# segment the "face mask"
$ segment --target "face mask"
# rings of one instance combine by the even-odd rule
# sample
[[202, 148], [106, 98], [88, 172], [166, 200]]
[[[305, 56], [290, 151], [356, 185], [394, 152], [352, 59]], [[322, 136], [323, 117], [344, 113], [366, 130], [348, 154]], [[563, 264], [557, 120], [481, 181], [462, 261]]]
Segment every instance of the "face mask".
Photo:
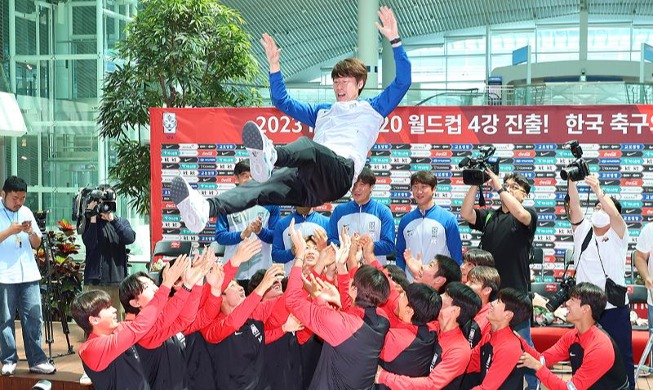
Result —
[[593, 225], [594, 226], [598, 228], [602, 228], [609, 225], [610, 223], [610, 218], [608, 214], [602, 210], [597, 210], [599, 211], [596, 211], [592, 214], [591, 221]]

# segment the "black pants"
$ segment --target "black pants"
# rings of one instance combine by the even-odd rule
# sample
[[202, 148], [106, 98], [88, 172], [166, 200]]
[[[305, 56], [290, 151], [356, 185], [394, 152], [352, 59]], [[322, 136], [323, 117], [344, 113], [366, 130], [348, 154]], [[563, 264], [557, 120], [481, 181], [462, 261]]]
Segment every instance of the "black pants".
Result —
[[318, 144], [306, 137], [301, 137], [296, 141], [284, 146], [276, 146], [277, 158], [275, 166], [281, 168], [272, 172], [271, 177], [265, 183], [259, 183], [253, 180], [223, 193], [216, 197], [208, 200], [210, 205], [210, 216], [225, 215], [245, 210], [256, 205], [284, 205], [313, 207], [321, 205], [326, 202], [334, 201], [344, 196], [351, 187], [354, 173], [354, 164], [352, 160], [341, 157], [325, 146]]

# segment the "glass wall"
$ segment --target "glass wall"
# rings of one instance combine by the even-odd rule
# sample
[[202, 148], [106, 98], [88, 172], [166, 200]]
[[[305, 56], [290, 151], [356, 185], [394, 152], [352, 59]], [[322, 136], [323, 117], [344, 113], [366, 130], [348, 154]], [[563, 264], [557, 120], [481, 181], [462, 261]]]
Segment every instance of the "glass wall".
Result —
[[[9, 90], [14, 91], [28, 128], [28, 134], [22, 137], [0, 137], [0, 169], [0, 179], [15, 174], [25, 179], [28, 184], [28, 205], [32, 210], [49, 209], [48, 228], [54, 228], [60, 219], [70, 219], [72, 212], [72, 198], [81, 187], [98, 185], [107, 182], [108, 163], [111, 159], [104, 141], [99, 139], [96, 120], [104, 72], [113, 68], [110, 56], [116, 43], [124, 37], [124, 27], [136, 10], [136, 0], [76, 0], [61, 2], [40, 2], [29, 0], [2, 0], [2, 32], [0, 39], [2, 50], [1, 65]], [[143, 223], [127, 206], [123, 198], [119, 203], [118, 214], [129, 218], [136, 228]], [[146, 233], [142, 246], [147, 249], [149, 237]], [[136, 248], [137, 253], [143, 250]]]

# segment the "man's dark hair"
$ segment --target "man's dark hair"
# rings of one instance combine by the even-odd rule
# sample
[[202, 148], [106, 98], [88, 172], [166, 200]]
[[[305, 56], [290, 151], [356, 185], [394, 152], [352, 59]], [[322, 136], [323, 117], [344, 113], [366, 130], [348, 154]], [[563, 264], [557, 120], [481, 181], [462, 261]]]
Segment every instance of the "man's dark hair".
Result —
[[482, 249], [476, 248], [469, 248], [463, 256], [463, 261], [465, 261], [473, 264], [476, 266], [485, 266], [494, 267], [495, 265], [493, 255], [489, 252]]
[[433, 190], [437, 184], [437, 179], [431, 171], [417, 171], [411, 175], [410, 183], [411, 187], [417, 183], [429, 185]]
[[27, 192], [27, 185], [25, 181], [21, 178], [16, 176], [9, 176], [5, 181], [2, 189], [5, 193], [14, 192]]
[[512, 311], [513, 316], [509, 324], [510, 327], [514, 330], [516, 326], [531, 318], [533, 310], [531, 301], [527, 294], [523, 293], [512, 288], [503, 288], [498, 292], [497, 299], [505, 304], [505, 311]]
[[238, 176], [243, 173], [251, 171], [250, 166], [249, 160], [248, 159], [244, 159], [235, 164], [234, 171], [234, 176]]
[[98, 316], [100, 311], [111, 306], [111, 298], [107, 292], [100, 290], [92, 290], [78, 294], [71, 303], [70, 308], [71, 315], [80, 328], [82, 328], [87, 336], [92, 332], [92, 326], [89, 321], [89, 316]]
[[390, 291], [390, 287], [388, 279], [379, 269], [369, 265], [363, 265], [355, 273], [352, 284], [357, 288], [357, 295], [355, 301], [356, 305], [363, 308], [376, 307], [383, 304], [387, 301]]
[[358, 94], [360, 95], [365, 85], [367, 78], [367, 68], [363, 62], [359, 59], [354, 57], [342, 60], [335, 64], [332, 70], [331, 75], [332, 80], [335, 80], [336, 78], [349, 77], [354, 77], [357, 82], [363, 80], [363, 87], [358, 89]]
[[457, 323], [461, 329], [470, 321], [471, 321], [481, 308], [481, 299], [470, 287], [458, 282], [448, 283], [445, 291], [448, 296], [452, 298], [452, 305], [460, 308], [460, 313], [457, 319]]
[[504, 185], [508, 180], [512, 180], [522, 188], [528, 196], [530, 194], [531, 186], [526, 177], [521, 174], [515, 173], [510, 173], [504, 177], [503, 181]]
[[375, 185], [376, 181], [376, 177], [373, 171], [368, 167], [364, 167], [359, 175], [357, 179], [357, 183], [359, 181], [363, 183], [363, 184], [367, 184], [372, 186]]
[[605, 292], [597, 286], [591, 283], [583, 282], [572, 288], [569, 294], [570, 298], [574, 298], [579, 299], [581, 305], [589, 305], [592, 313], [592, 317], [596, 323], [598, 322], [605, 308], [607, 302], [607, 298]]
[[460, 267], [456, 261], [451, 258], [447, 256], [439, 254], [435, 256], [435, 260], [438, 264], [438, 271], [436, 276], [440, 276], [446, 278], [445, 284], [440, 288], [440, 292], [445, 291], [447, 285], [452, 282], [460, 282], [462, 278], [462, 273]]
[[410, 282], [407, 277], [404, 270], [398, 266], [393, 264], [388, 264], [383, 267], [387, 271], [389, 276], [395, 283], [399, 284], [404, 291], [405, 291]]
[[413, 283], [406, 287], [405, 291], [409, 306], [415, 310], [412, 319], [412, 323], [416, 325], [422, 325], [435, 320], [438, 316], [442, 305], [442, 301], [440, 296], [434, 288], [422, 283]]
[[261, 282], [267, 271], [267, 269], [259, 269], [251, 277], [247, 286], [246, 293], [248, 295], [253, 291], [256, 289], [256, 288]]
[[152, 282], [156, 283], [156, 281], [150, 277], [146, 272], [139, 271], [123, 279], [119, 287], [119, 297], [122, 305], [126, 313], [136, 314], [140, 313], [140, 308], [135, 307], [130, 304], [130, 300], [134, 299], [144, 291], [144, 286], [139, 278], [143, 277], [152, 280]]
[[[611, 199], [615, 206], [619, 214], [621, 214], [622, 210], [622, 207], [620, 201], [618, 200], [613, 196], [609, 196], [610, 200]], [[600, 202], [601, 201], [597, 201], [595, 204], [595, 206], [599, 204]]]
[[496, 268], [487, 266], [476, 266], [470, 270], [467, 276], [467, 281], [477, 282], [481, 283], [483, 288], [489, 287], [491, 290], [489, 297], [490, 301], [494, 300], [499, 290], [500, 282], [500, 276]]

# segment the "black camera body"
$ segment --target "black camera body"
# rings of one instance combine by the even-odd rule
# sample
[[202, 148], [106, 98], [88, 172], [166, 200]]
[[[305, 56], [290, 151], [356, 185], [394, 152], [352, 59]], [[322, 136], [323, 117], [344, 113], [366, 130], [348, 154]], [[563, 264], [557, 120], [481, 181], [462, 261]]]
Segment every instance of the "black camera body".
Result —
[[[116, 212], [117, 208], [115, 191], [102, 187], [95, 188], [89, 187], [84, 187], [73, 197], [73, 212], [72, 219], [78, 221], [83, 217], [88, 218], [97, 215], [101, 213]], [[95, 207], [91, 209], [88, 209], [88, 204], [93, 201], [97, 203]]]
[[498, 157], [493, 156], [496, 150], [495, 146], [482, 146], [479, 150], [481, 155], [477, 158], [467, 157], [463, 158], [458, 165], [461, 168], [465, 168], [463, 171], [463, 182], [467, 185], [481, 186], [490, 179], [489, 175], [484, 170], [489, 169], [497, 175], [499, 174], [499, 165], [500, 161]]
[[560, 288], [556, 293], [552, 295], [548, 302], [547, 301], [546, 307], [549, 311], [553, 312], [566, 301], [569, 299], [569, 294], [572, 288], [576, 286], [576, 281], [574, 277], [569, 275], [564, 277], [559, 286]]
[[577, 140], [572, 140], [567, 142], [563, 145], [563, 149], [569, 149], [575, 158], [576, 159], [560, 171], [560, 175], [563, 180], [569, 180], [573, 182], [583, 180], [586, 176], [590, 175], [590, 171], [589, 166], [586, 161], [582, 157], [583, 151]]

